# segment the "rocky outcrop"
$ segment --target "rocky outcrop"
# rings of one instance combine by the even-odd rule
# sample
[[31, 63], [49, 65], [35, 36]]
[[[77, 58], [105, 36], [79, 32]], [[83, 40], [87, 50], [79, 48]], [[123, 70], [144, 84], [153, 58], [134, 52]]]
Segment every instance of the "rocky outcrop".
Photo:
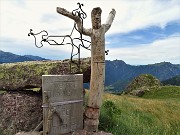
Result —
[[152, 75], [148, 74], [143, 74], [139, 76], [134, 79], [128, 86], [125, 92], [135, 96], [141, 96], [139, 97], [143, 96], [143, 95], [145, 92], [150, 90], [150, 88], [154, 87], [158, 87], [160, 86], [160, 82], [157, 78]]
[[29, 131], [34, 129], [42, 120], [42, 106], [41, 108], [42, 103], [42, 99], [41, 95], [31, 91], [29, 91], [25, 93], [25, 91], [18, 92], [14, 92], [10, 91], [12, 92], [8, 92], [1, 94], [0, 95], [0, 101], [1, 99], [0, 106], [0, 128], [3, 132], [3, 135], [13, 135], [18, 132], [21, 131]]
[[[1, 89], [10, 90], [14, 90], [28, 88], [37, 87], [41, 87], [42, 77], [42, 75], [47, 75], [49, 74], [54, 75], [58, 75], [69, 74], [70, 72], [70, 64], [69, 60], [65, 60], [63, 61], [40, 61], [26, 62], [12, 63], [4, 64], [0, 64], [0, 91]], [[82, 59], [81, 62], [81, 72], [79, 73], [83, 73], [84, 77], [84, 82], [89, 82], [90, 78], [90, 60], [88, 59]], [[72, 64], [72, 72], [74, 73], [78, 73], [77, 70], [77, 66], [74, 64]]]

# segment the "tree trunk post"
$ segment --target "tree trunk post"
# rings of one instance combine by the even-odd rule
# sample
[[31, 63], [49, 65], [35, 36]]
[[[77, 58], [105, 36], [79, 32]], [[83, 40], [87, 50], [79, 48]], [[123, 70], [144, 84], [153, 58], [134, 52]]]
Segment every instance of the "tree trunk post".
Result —
[[91, 72], [90, 89], [88, 102], [86, 111], [85, 112], [84, 129], [88, 130], [86, 131], [94, 132], [98, 131], [100, 109], [102, 102], [102, 98], [104, 89], [105, 73], [105, 34], [109, 29], [110, 28], [115, 16], [116, 12], [113, 8], [111, 12], [110, 12], [106, 22], [105, 24], [101, 24], [101, 13], [102, 11], [100, 7], [94, 8], [91, 13], [92, 27], [91, 29], [85, 29], [82, 25], [81, 19], [77, 16], [71, 15], [73, 14], [63, 8], [57, 7], [57, 12], [63, 15], [72, 19], [77, 23], [78, 29], [83, 34], [91, 37]]

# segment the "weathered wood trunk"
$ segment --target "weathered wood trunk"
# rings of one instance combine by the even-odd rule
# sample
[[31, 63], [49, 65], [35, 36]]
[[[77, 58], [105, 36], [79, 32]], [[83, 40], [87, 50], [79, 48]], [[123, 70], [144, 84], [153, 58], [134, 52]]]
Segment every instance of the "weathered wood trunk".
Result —
[[99, 108], [101, 105], [101, 101], [104, 88], [105, 69], [105, 41], [104, 36], [103, 36], [105, 32], [102, 26], [101, 28], [97, 30], [93, 30], [93, 35], [91, 38], [92, 45], [91, 50], [91, 57], [92, 55], [91, 62], [91, 72], [90, 89], [90, 93], [88, 101], [88, 106], [95, 108]]
[[98, 129], [100, 109], [102, 102], [102, 97], [104, 89], [105, 68], [105, 34], [109, 29], [112, 23], [116, 13], [114, 9], [110, 12], [108, 17], [106, 23], [101, 25], [101, 14], [102, 10], [98, 7], [93, 9], [91, 13], [92, 24], [92, 28], [90, 29], [86, 29], [82, 26], [82, 22], [79, 16], [74, 15], [70, 12], [62, 8], [58, 7], [57, 12], [74, 20], [77, 24], [78, 28], [82, 33], [83, 34], [91, 37], [91, 73], [90, 90], [90, 94], [89, 96], [87, 108], [85, 114], [86, 117], [84, 121], [84, 128], [88, 131], [97, 131]]
[[107, 21], [106, 24], [101, 25], [101, 10], [99, 7], [93, 9], [91, 14], [92, 22], [92, 26], [93, 28], [91, 36], [91, 73], [90, 88], [90, 92], [88, 101], [88, 105], [85, 114], [86, 115], [85, 124], [84, 128], [89, 131], [97, 131], [98, 129], [99, 119], [100, 109], [102, 102], [102, 98], [104, 89], [105, 73], [105, 35], [106, 31], [110, 28], [112, 21], [114, 17], [115, 11], [113, 10], [111, 11]]
[[100, 111], [99, 108], [101, 107], [102, 97], [104, 89], [105, 71], [105, 41], [104, 37], [105, 31], [104, 27], [101, 27], [101, 28], [94, 30], [91, 38], [91, 45], [92, 43], [91, 50], [91, 75], [90, 86], [90, 90], [88, 102], [88, 105], [85, 113], [86, 117], [85, 122], [85, 126], [84, 128], [89, 131], [97, 131], [99, 122], [99, 115]]

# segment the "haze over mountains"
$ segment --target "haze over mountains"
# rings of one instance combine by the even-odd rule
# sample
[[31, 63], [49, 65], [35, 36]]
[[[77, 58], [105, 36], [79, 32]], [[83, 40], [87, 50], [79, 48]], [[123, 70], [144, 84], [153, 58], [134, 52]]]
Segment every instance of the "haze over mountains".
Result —
[[[141, 74], [151, 74], [157, 78], [161, 81], [163, 81], [179, 75], [180, 75], [180, 64], [172, 64], [169, 62], [164, 62], [153, 64], [147, 65], [143, 65], [135, 66], [127, 64], [124, 61], [120, 60], [114, 60], [112, 61], [106, 60], [106, 69], [105, 80], [106, 90], [108, 90], [118, 92], [124, 90], [130, 81], [134, 80], [132, 79], [134, 78]], [[48, 60], [38, 56], [26, 55], [22, 56], [14, 54], [9, 52], [5, 52], [0, 50], [0, 63], [7, 63], [20, 62], [27, 61], [44, 60]]]

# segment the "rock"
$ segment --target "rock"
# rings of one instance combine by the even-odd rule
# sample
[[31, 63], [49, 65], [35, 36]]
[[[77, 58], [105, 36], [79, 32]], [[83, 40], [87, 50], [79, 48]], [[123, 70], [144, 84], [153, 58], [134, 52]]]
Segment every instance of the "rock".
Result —
[[143, 90], [134, 90], [129, 93], [132, 95], [142, 97], [144, 95], [145, 91]]
[[95, 132], [88, 132], [85, 130], [79, 130], [72, 133], [64, 134], [62, 135], [113, 135], [111, 133], [107, 133], [103, 131]]
[[[63, 61], [38, 61], [24, 62], [14, 63], [0, 64], [0, 91], [1, 89], [10, 90], [14, 90], [26, 88], [39, 87], [40, 89], [42, 80], [42, 75], [46, 75], [49, 74], [54, 75], [54, 74], [58, 75], [65, 74], [69, 74], [70, 70], [70, 62], [67, 60]], [[89, 82], [90, 78], [90, 60], [86, 59], [82, 59], [81, 62], [81, 73], [85, 74], [84, 75], [84, 82]], [[72, 64], [72, 71], [73, 73], [77, 73], [77, 66], [74, 64]]]
[[[65, 135], [113, 135], [111, 133], [107, 133], [102, 131], [96, 132], [88, 132], [85, 130], [80, 130], [76, 131], [72, 133], [62, 134]], [[43, 133], [41, 132], [31, 131], [33, 132], [19, 132], [14, 135], [43, 135]]]
[[100, 119], [90, 119], [86, 117], [86, 119], [84, 121], [84, 129], [92, 132], [96, 132], [98, 130], [99, 120]]
[[0, 98], [1, 100], [0, 105], [1, 109], [0, 114], [0, 129], [2, 129], [5, 135], [12, 135], [20, 131], [29, 131], [34, 129], [42, 120], [42, 106], [41, 108], [42, 103], [42, 99], [41, 95], [34, 92], [35, 93], [31, 92], [24, 91], [22, 92], [9, 92], [2, 94], [0, 94]]
[[19, 132], [14, 135], [43, 135], [43, 133], [41, 132], [33, 131], [31, 132]]
[[99, 108], [95, 108], [87, 107], [86, 111], [85, 112], [85, 116], [91, 119], [98, 119], [99, 117], [100, 112]]

